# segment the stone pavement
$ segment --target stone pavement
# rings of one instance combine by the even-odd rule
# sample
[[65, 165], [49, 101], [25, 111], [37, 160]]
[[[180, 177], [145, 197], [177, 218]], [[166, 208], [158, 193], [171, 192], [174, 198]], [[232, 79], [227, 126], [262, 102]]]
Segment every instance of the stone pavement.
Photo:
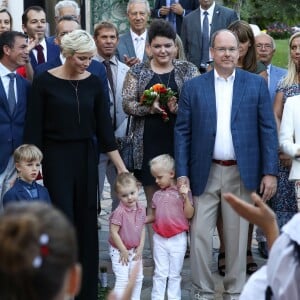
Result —
[[[99, 229], [100, 267], [107, 267], [108, 277], [108, 286], [113, 288], [114, 284], [114, 276], [111, 268], [111, 264], [108, 249], [108, 233], [109, 229], [108, 224], [108, 220], [111, 210], [110, 190], [106, 182], [101, 203], [102, 210], [99, 218], [101, 225], [101, 229]], [[212, 268], [217, 290], [215, 298], [217, 300], [222, 300], [222, 292], [223, 288], [222, 283], [222, 278], [217, 271], [217, 260], [219, 244], [219, 240], [217, 234], [215, 234], [213, 242], [213, 263]], [[182, 300], [186, 300], [190, 299], [191, 280], [190, 269], [190, 263], [189, 258], [185, 258], [182, 274]], [[150, 300], [151, 296], [152, 282], [153, 266], [144, 266], [144, 278], [141, 299], [144, 300]], [[261, 266], [267, 261], [259, 256], [256, 240], [253, 238], [252, 247], [252, 252], [256, 263]], [[151, 257], [150, 253], [150, 249], [147, 235], [144, 252], [144, 265], [147, 265], [147, 258]], [[139, 199], [146, 207], [146, 201], [143, 192], [141, 191]]]

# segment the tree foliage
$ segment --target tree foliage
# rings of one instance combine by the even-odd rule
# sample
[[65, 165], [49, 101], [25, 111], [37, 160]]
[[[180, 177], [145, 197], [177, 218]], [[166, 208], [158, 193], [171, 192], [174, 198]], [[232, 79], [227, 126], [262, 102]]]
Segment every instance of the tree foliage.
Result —
[[243, 20], [247, 20], [249, 23], [253, 23], [258, 24], [261, 28], [265, 28], [270, 24], [277, 21], [290, 25], [300, 24], [300, 9], [299, 0], [288, 0], [290, 1], [282, 0], [224, 0], [224, 5], [235, 9]]

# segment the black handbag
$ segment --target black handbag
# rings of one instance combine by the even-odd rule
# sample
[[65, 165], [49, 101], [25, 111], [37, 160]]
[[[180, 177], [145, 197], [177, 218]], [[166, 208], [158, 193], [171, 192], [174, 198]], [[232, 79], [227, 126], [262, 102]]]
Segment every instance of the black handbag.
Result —
[[122, 159], [128, 171], [132, 171], [134, 170], [133, 151], [133, 131], [131, 127], [131, 118], [129, 115], [126, 129], [126, 133], [124, 137], [121, 137], [117, 138], [117, 143], [119, 152]]

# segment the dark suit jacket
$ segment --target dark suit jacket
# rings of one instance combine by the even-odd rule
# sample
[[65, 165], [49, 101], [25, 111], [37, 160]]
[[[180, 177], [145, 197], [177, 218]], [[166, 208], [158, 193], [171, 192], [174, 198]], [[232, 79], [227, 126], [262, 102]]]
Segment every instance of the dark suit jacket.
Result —
[[38, 192], [38, 198], [36, 199], [32, 199], [29, 194], [25, 189], [23, 185], [21, 184], [19, 180], [16, 180], [16, 181], [12, 188], [10, 189], [4, 194], [3, 199], [3, 205], [5, 206], [9, 203], [23, 201], [42, 201], [50, 204], [51, 202], [49, 194], [47, 188], [41, 185], [36, 183], [36, 185]]
[[[179, 0], [179, 2], [185, 11], [185, 16], [189, 14], [192, 11], [198, 8], [199, 6], [199, 0]], [[166, 18], [166, 16], [159, 16], [159, 10], [162, 6], [166, 6], [166, 0], [156, 0], [155, 3], [154, 9], [152, 11], [152, 18]], [[181, 28], [183, 17], [183, 16], [176, 15], [176, 30], [179, 35], [181, 35]]]
[[[200, 7], [189, 14], [189, 15], [183, 18], [182, 29], [181, 36], [186, 55], [188, 60], [195, 64], [196, 66], [200, 67], [201, 61], [202, 39], [202, 34], [200, 14]], [[218, 30], [227, 28], [229, 24], [238, 19], [237, 13], [233, 10], [217, 4], [216, 3], [212, 19], [210, 36], [211, 35]]]
[[[60, 50], [59, 46], [55, 44], [48, 38], [45, 39], [46, 43], [47, 51], [47, 55], [46, 62], [47, 62], [55, 58], [60, 54]], [[32, 67], [35, 72], [36, 68], [38, 65], [37, 61], [34, 55], [31, 50], [31, 52], [29, 54]]]
[[23, 143], [23, 130], [25, 118], [27, 102], [27, 98], [29, 90], [30, 84], [28, 81], [18, 74], [16, 74], [17, 94], [17, 104], [13, 115], [11, 115], [8, 104], [6, 93], [3, 86], [1, 79], [0, 82], [0, 174], [4, 171], [7, 166], [9, 159], [13, 153], [15, 149]]
[[[126, 55], [129, 57], [136, 57], [136, 55], [133, 42], [131, 36], [130, 31], [128, 31], [128, 32], [120, 36], [118, 45], [116, 51], [116, 56], [121, 62], [125, 63], [124, 59], [124, 55]], [[143, 62], [144, 62], [148, 60], [146, 53], [147, 52], [144, 53]]]
[[[99, 62], [95, 60], [92, 60], [87, 70], [88, 71], [93, 74], [99, 77], [101, 81], [103, 84], [105, 94], [107, 98], [109, 102], [109, 90], [107, 82], [107, 77], [105, 68], [102, 63]], [[36, 76], [44, 72], [62, 65], [62, 64], [59, 53], [56, 57], [49, 61], [44, 63], [37, 66], [34, 75]]]
[[[259, 76], [237, 68], [233, 88], [231, 119], [231, 130], [234, 149], [241, 179], [248, 190], [256, 190], [259, 185], [263, 175], [277, 175], [278, 169], [278, 145], [276, 125], [268, 89], [265, 79]], [[193, 195], [198, 196], [202, 194], [205, 188], [210, 171], [217, 127], [217, 120], [214, 78], [214, 70], [185, 82], [179, 100], [179, 108], [175, 128], [175, 150], [176, 172], [177, 176], [189, 176]]]

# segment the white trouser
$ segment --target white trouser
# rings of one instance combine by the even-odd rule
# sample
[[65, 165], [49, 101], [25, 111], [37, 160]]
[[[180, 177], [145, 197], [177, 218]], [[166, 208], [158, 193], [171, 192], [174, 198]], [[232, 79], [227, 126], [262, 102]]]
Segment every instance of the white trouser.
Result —
[[[114, 292], [116, 293], [117, 299], [121, 299], [124, 291], [128, 283], [129, 277], [134, 267], [139, 261], [133, 260], [134, 256], [134, 249], [130, 249], [129, 252], [130, 256], [129, 257], [129, 262], [127, 265], [123, 265], [120, 261], [120, 253], [118, 249], [110, 246], [110, 255], [112, 263], [112, 269], [115, 275], [116, 280], [115, 281]], [[140, 300], [141, 291], [142, 287], [143, 279], [143, 267], [141, 262], [139, 271], [136, 280], [134, 289], [132, 295], [131, 300]]]
[[165, 293], [167, 278], [168, 280], [167, 294], [169, 300], [181, 300], [181, 272], [187, 247], [187, 236], [186, 232], [182, 232], [170, 238], [165, 238], [154, 232], [153, 239], [153, 256], [155, 264], [155, 270], [153, 280], [153, 286], [151, 300], [165, 300]]
[[13, 156], [11, 156], [8, 163], [6, 168], [0, 175], [0, 211], [3, 207], [3, 205], [2, 200], [4, 195], [12, 186], [16, 178], [16, 172]]

